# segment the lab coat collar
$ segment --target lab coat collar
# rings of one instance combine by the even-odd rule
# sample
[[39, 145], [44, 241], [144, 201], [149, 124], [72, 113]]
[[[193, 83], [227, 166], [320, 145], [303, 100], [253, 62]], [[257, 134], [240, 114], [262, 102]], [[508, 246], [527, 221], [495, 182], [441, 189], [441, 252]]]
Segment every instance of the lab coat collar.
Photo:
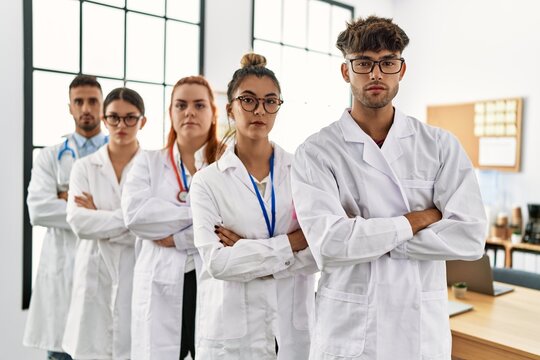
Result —
[[[220, 172], [224, 172], [230, 169], [237, 178], [255, 194], [255, 191], [249, 177], [249, 174], [245, 166], [234, 152], [235, 144], [228, 147], [225, 152], [217, 162], [217, 168]], [[274, 149], [274, 187], [279, 187], [282, 182], [286, 179], [290, 172], [290, 168], [292, 163], [292, 155], [287, 152], [275, 143], [271, 142], [272, 146]], [[267, 200], [270, 192], [266, 192], [265, 200]]]
[[124, 169], [122, 175], [121, 181], [122, 182], [118, 183], [116, 175], [109, 156], [108, 150], [108, 146], [103, 146], [96, 151], [95, 155], [89, 158], [91, 163], [99, 168], [103, 176], [107, 178], [113, 187], [113, 188], [119, 197], [121, 193], [121, 188], [126, 179], [126, 177], [127, 171], [132, 164], [135, 157], [139, 155], [142, 150], [141, 150], [140, 146], [136, 153]]
[[[221, 157], [217, 162], [218, 169], [223, 172], [229, 168], [234, 167], [245, 167], [237, 156], [234, 151], [235, 147], [235, 143], [231, 146], [228, 146], [224, 153]], [[291, 157], [287, 152], [274, 142], [270, 142], [274, 150], [274, 157], [275, 163], [279, 167], [290, 167], [292, 163]]]
[[[345, 141], [350, 142], [356, 142], [361, 143], [374, 142], [371, 137], [364, 132], [352, 117], [350, 114], [351, 108], [346, 108], [339, 122]], [[414, 130], [411, 125], [407, 120], [407, 116], [397, 109], [395, 109], [394, 120], [386, 139], [385, 142], [391, 137], [399, 138], [404, 138], [414, 134]]]
[[[195, 165], [198, 171], [207, 164], [205, 157], [205, 151], [207, 144], [204, 144], [200, 149], [196, 151], [194, 155], [195, 157]], [[169, 156], [169, 148], [163, 150], [165, 155], [162, 158], [164, 165], [168, 168], [173, 169]], [[173, 146], [173, 157], [178, 163], [180, 159], [180, 153], [176, 142]], [[191, 177], [194, 174], [190, 174], [188, 169], [186, 167], [186, 170]]]
[[373, 139], [362, 130], [350, 115], [350, 109], [346, 109], [339, 121], [339, 125], [346, 142], [363, 143], [362, 159], [371, 166], [388, 176], [397, 186], [401, 188], [399, 181], [390, 164], [400, 158], [403, 154], [403, 150], [400, 143], [400, 140], [414, 134], [414, 130], [404, 114], [396, 109], [394, 115], [394, 120], [381, 149], [373, 140]]

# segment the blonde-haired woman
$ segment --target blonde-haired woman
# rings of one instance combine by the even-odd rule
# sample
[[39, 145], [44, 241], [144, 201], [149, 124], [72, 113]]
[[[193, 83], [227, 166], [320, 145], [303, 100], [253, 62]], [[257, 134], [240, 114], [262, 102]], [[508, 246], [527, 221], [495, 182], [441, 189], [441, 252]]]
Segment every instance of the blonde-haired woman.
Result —
[[137, 249], [138, 255], [135, 267], [132, 312], [132, 349], [131, 356], [132, 360], [145, 359], [174, 360], [183, 359], [190, 353], [195, 358], [194, 340], [197, 275], [201, 266], [201, 261], [193, 242], [192, 218], [189, 195], [191, 177], [200, 169], [215, 160], [218, 146], [217, 133], [217, 111], [212, 90], [207, 81], [201, 76], [192, 76], [180, 79], [173, 88], [169, 110], [171, 127], [166, 148], [162, 150], [145, 152], [134, 165], [126, 184], [122, 199], [122, 206], [127, 227], [137, 235]]
[[198, 173], [193, 180], [191, 191], [195, 243], [203, 259], [204, 266], [199, 281], [199, 302], [197, 316], [197, 336], [196, 345], [198, 356], [206, 360], [215, 359], [301, 360], [308, 358], [310, 341], [309, 322], [314, 299], [313, 273], [317, 270], [311, 252], [295, 218], [290, 185], [290, 168], [293, 157], [268, 138], [282, 101], [279, 82], [273, 72], [267, 68], [265, 58], [256, 54], [247, 54], [242, 59], [242, 67], [235, 72], [228, 86], [227, 116], [235, 122], [236, 131], [235, 142], [218, 161]]

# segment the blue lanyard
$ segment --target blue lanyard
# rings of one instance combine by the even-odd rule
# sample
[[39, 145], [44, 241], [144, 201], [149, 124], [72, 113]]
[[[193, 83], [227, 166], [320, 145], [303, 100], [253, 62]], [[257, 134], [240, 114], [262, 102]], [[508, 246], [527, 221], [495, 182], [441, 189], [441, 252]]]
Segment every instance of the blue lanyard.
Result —
[[271, 223], [263, 200], [253, 177], [250, 173], [249, 175], [258, 199], [261, 208], [263, 213], [269, 234], [269, 237], [273, 237], [275, 228], [275, 196], [273, 176], [274, 160], [274, 153], [271, 154], [270, 161], [270, 166], [271, 188], [271, 214], [272, 218]]

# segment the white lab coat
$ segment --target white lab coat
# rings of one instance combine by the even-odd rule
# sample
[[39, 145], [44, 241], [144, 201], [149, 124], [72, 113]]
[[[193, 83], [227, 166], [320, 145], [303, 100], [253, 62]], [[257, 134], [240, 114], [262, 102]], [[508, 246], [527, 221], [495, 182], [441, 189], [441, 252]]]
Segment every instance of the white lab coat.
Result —
[[[292, 175], [293, 194], [300, 223], [307, 235], [308, 242], [322, 271], [316, 303], [316, 323], [310, 356], [311, 360], [348, 359], [451, 359], [451, 339], [447, 309], [447, 292], [444, 260], [455, 259], [473, 260], [482, 256], [484, 246], [486, 219], [477, 181], [469, 160], [457, 140], [446, 131], [426, 125], [396, 110], [393, 124], [381, 149], [355, 122], [346, 109], [341, 119], [312, 136], [297, 150]], [[412, 236], [412, 229], [403, 214], [416, 210], [423, 210], [435, 206], [443, 213], [443, 219]]]
[[[69, 195], [67, 209], [67, 220], [80, 240], [76, 255], [72, 297], [68, 315], [63, 343], [63, 348], [75, 359], [130, 359], [130, 335], [132, 279], [135, 260], [134, 249], [135, 237], [125, 226], [120, 205], [122, 189], [133, 160], [125, 166], [119, 184], [110, 159], [107, 146], [103, 146], [99, 151], [75, 163], [71, 174]], [[85, 192], [90, 193], [98, 210], [92, 210], [77, 206], [73, 196], [81, 196]]]
[[[274, 237], [270, 238], [260, 205], [246, 169], [234, 152], [234, 147], [229, 148], [218, 161], [197, 174], [192, 182], [191, 193], [195, 242], [203, 259], [203, 269], [199, 279], [196, 340], [196, 357], [206, 360], [222, 359], [258, 359], [302, 360], [308, 358], [310, 339], [309, 328], [314, 299], [314, 280], [312, 274], [318, 270], [309, 248], [293, 253], [286, 234], [299, 228], [294, 212], [290, 186], [290, 168], [293, 157], [275, 144], [274, 184], [276, 201], [276, 225]], [[231, 247], [223, 247], [213, 229], [217, 223], [244, 237]], [[263, 197], [270, 217], [270, 183], [268, 183]], [[277, 358], [275, 352], [275, 338], [280, 348]]]
[[[63, 140], [61, 143], [41, 150], [33, 166], [31, 179], [28, 190], [27, 204], [32, 225], [46, 227], [47, 231], [43, 242], [37, 274], [33, 290], [23, 341], [23, 345], [63, 353], [62, 344], [65, 324], [71, 296], [73, 265], [77, 243], [77, 238], [66, 221], [66, 201], [58, 198], [58, 192], [68, 190], [70, 172], [75, 159], [70, 152], [65, 152], [59, 162], [58, 157], [60, 149], [65, 145]], [[68, 144], [78, 157], [76, 144], [72, 135], [67, 135]]]
[[[122, 207], [127, 227], [137, 235], [137, 259], [135, 267], [132, 312], [132, 360], [178, 360], [180, 353], [184, 275], [186, 262], [190, 254], [193, 258], [197, 273], [199, 273], [201, 261], [193, 242], [192, 217], [189, 199], [183, 204], [177, 200], [179, 186], [167, 150], [144, 152], [136, 161], [126, 183], [122, 199]], [[173, 234], [176, 247], [167, 248], [156, 244], [151, 240], [158, 240]], [[204, 147], [195, 154], [197, 168], [204, 166]], [[175, 145], [173, 149], [175, 158], [179, 157], [178, 149]]]

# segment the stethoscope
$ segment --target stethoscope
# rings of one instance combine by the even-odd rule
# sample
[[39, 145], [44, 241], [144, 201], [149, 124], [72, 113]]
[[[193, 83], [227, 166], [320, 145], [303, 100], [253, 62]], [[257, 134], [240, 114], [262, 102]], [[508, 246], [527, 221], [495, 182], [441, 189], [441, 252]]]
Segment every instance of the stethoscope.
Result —
[[70, 147], [68, 141], [69, 143], [69, 139], [67, 138], [66, 137], [65, 141], [58, 154], [57, 160], [60, 161], [63, 155], [67, 152], [71, 155], [73, 159], [76, 159], [76, 154], [73, 148]]
[[189, 191], [189, 186], [188, 186], [186, 173], [181, 156], [180, 155], [181, 179], [180, 174], [174, 158], [173, 151], [173, 145], [169, 149], [169, 156], [179, 187], [179, 191], [177, 195], [177, 198], [180, 203], [186, 203]]
[[[74, 150], [74, 149], [69, 146], [69, 139], [67, 136], [61, 148], [58, 153], [57, 160], [60, 161], [62, 157], [66, 152], [70, 154], [71, 154], [72, 158], [76, 160], [77, 156]], [[103, 145], [107, 144], [108, 142], [109, 137], [105, 136]]]

